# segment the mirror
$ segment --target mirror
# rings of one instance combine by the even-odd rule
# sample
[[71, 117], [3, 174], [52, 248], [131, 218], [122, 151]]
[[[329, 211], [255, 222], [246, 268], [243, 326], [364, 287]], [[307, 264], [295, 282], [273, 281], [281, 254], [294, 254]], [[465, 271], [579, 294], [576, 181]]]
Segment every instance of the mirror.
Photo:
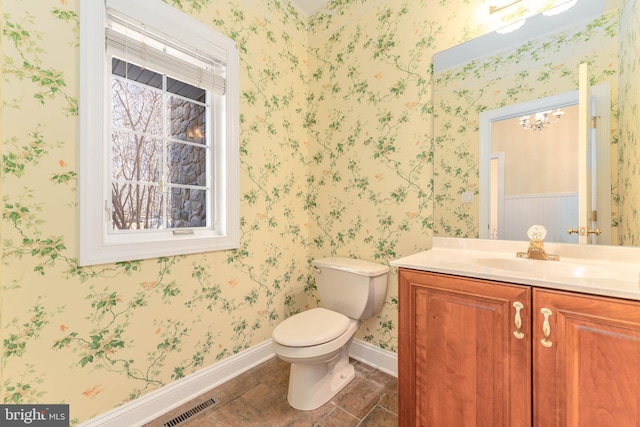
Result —
[[[640, 140], [640, 125], [633, 113], [637, 106], [640, 89], [640, 69], [633, 62], [638, 50], [638, 0], [580, 0], [569, 12], [552, 16], [537, 15], [527, 19], [522, 27], [513, 33], [503, 34], [491, 33], [436, 54], [434, 58], [434, 236], [473, 238], [501, 238], [491, 233], [488, 218], [491, 185], [488, 177], [480, 180], [481, 165], [489, 165], [491, 155], [500, 152], [492, 149], [493, 140], [480, 141], [481, 116], [497, 111], [506, 119], [547, 111], [552, 108], [522, 110], [522, 105], [575, 92], [578, 86], [578, 70], [580, 63], [588, 63], [592, 86], [607, 87], [606, 92], [610, 99], [604, 108], [600, 105], [595, 119], [597, 132], [604, 133], [608, 140], [605, 147], [594, 145], [593, 163], [607, 163], [610, 184], [598, 196], [601, 201], [608, 198], [609, 208], [597, 213], [598, 224], [606, 224], [608, 235], [597, 243], [633, 246], [640, 246], [640, 170], [639, 164]], [[522, 163], [511, 168], [524, 171], [538, 154], [535, 166], [539, 179], [554, 175], [561, 166], [548, 153], [540, 158], [538, 150], [514, 156]], [[509, 240], [526, 240], [527, 225], [521, 232], [509, 235]], [[533, 178], [509, 176], [510, 185], [520, 181]], [[527, 131], [518, 124], [523, 135], [514, 138], [523, 142]], [[602, 172], [594, 181], [594, 188], [604, 180]], [[515, 107], [518, 113], [503, 113], [511, 107]], [[554, 125], [571, 121], [568, 115]], [[573, 242], [562, 236], [554, 241]], [[610, 159], [598, 158], [604, 150]], [[543, 138], [548, 128], [535, 135]], [[497, 112], [491, 120], [500, 122]], [[506, 221], [514, 218], [505, 214]], [[566, 164], [566, 171], [574, 167]]]

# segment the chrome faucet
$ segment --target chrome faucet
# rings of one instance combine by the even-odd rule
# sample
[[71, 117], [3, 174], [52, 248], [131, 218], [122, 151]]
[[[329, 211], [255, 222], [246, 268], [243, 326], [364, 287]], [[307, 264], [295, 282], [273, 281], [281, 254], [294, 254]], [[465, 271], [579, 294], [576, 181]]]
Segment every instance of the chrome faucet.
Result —
[[560, 256], [546, 253], [544, 246], [544, 239], [547, 232], [545, 227], [541, 225], [535, 225], [530, 227], [527, 233], [530, 240], [527, 252], [517, 252], [516, 256], [519, 258], [525, 258], [543, 260], [551, 260], [558, 261]]

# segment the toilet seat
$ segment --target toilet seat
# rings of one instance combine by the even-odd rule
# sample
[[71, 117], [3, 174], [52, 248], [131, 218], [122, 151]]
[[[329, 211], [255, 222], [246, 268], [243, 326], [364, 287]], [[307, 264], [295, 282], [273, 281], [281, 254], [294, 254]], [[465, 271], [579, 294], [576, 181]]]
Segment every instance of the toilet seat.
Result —
[[304, 347], [320, 345], [336, 339], [347, 331], [351, 323], [348, 317], [340, 313], [323, 308], [316, 308], [299, 313], [286, 319], [275, 328], [272, 335], [273, 340], [282, 345], [290, 347]]

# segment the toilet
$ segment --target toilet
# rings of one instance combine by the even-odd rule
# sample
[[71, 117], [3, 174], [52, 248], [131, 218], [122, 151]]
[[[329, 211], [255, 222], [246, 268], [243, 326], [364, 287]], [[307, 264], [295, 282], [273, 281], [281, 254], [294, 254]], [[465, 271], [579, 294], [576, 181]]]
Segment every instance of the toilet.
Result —
[[294, 408], [300, 410], [313, 410], [325, 404], [349, 383], [355, 376], [354, 366], [349, 363], [349, 348], [358, 327], [358, 321], [370, 318], [380, 312], [386, 296], [387, 286], [388, 266], [368, 261], [346, 258], [333, 257], [313, 260], [315, 281], [323, 307], [311, 309], [289, 317], [276, 326], [272, 335], [272, 347], [277, 356], [284, 361], [291, 363], [288, 392], [288, 402]]

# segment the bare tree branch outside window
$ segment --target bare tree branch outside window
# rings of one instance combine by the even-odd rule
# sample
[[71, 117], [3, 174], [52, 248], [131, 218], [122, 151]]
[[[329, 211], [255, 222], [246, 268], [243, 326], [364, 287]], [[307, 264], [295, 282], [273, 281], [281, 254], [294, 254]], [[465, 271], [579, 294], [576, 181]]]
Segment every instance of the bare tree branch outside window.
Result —
[[210, 192], [207, 175], [210, 158], [210, 146], [207, 142], [206, 131], [207, 106], [206, 91], [114, 58], [113, 58], [111, 149], [112, 226], [114, 230], [134, 230], [207, 226]]

